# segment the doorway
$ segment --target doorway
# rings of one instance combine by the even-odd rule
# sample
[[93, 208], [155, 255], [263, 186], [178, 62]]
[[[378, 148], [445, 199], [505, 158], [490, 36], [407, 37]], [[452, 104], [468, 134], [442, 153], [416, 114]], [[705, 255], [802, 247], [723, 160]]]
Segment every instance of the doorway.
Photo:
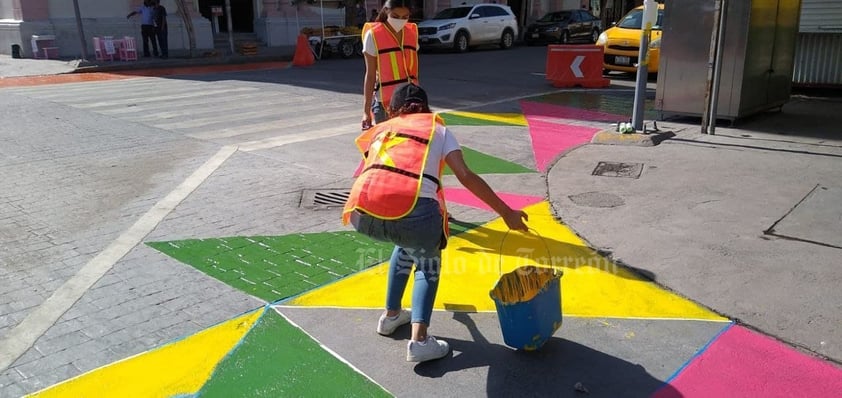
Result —
[[[240, 32], [245, 33], [250, 33], [254, 32], [254, 0], [230, 0], [231, 9], [232, 31], [236, 33]], [[216, 23], [220, 32], [228, 32], [227, 16], [225, 5], [225, 0], [199, 0], [199, 8], [202, 16]], [[213, 15], [212, 11], [212, 7], [222, 7], [222, 15]]]

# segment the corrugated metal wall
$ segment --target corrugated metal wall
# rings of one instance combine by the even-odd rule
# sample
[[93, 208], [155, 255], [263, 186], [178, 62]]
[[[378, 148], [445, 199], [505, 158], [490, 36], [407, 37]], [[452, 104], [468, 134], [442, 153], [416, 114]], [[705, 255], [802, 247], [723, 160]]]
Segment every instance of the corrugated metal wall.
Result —
[[833, 86], [842, 86], [842, 34], [814, 33], [800, 33], [796, 47], [794, 64], [793, 83], [800, 85]]
[[802, 0], [800, 22], [794, 63], [793, 84], [805, 86], [827, 86], [842, 87], [842, 0]]

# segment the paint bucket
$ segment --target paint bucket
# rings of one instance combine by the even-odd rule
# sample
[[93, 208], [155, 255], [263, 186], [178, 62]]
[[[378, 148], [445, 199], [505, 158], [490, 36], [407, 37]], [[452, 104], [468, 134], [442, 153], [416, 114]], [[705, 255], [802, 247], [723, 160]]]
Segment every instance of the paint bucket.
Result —
[[531, 351], [541, 348], [562, 325], [561, 290], [560, 280], [563, 273], [557, 269], [538, 266], [523, 266], [502, 275], [489, 294], [495, 304], [505, 344], [516, 349]]

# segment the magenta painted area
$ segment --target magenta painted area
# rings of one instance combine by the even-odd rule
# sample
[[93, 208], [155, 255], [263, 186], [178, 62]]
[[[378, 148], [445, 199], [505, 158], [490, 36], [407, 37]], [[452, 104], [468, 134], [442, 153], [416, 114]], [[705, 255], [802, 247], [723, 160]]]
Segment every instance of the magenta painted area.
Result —
[[627, 120], [628, 116], [614, 114], [572, 107], [535, 102], [526, 101], [522, 101], [520, 105], [523, 112], [527, 119], [531, 118], [558, 118], [579, 120], [586, 121], [601, 121], [614, 123], [618, 121]]
[[560, 124], [533, 118], [527, 115], [527, 121], [532, 141], [533, 151], [537, 169], [544, 172], [551, 161], [562, 152], [571, 148], [591, 141], [592, 137], [600, 130], [598, 129], [589, 127]]
[[[445, 189], [445, 197], [447, 201], [485, 210], [492, 211], [492, 209], [466, 189], [449, 187]], [[498, 192], [498, 196], [511, 207], [516, 210], [520, 210], [528, 206], [541, 202], [545, 198], [533, 196], [527, 196], [515, 194]]]
[[842, 369], [833, 365], [802, 353], [771, 338], [735, 325], [725, 332], [700, 355], [688, 364], [686, 368], [665, 387], [654, 394], [655, 398], [734, 397], [842, 397]]

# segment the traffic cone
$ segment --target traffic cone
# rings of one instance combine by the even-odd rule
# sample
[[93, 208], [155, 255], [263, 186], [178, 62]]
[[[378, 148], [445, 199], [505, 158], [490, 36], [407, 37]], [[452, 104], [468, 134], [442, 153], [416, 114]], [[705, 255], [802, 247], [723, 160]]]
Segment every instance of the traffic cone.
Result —
[[295, 66], [309, 66], [315, 64], [315, 58], [313, 54], [310, 49], [308, 41], [306, 36], [302, 34], [298, 36], [296, 48], [292, 64]]

